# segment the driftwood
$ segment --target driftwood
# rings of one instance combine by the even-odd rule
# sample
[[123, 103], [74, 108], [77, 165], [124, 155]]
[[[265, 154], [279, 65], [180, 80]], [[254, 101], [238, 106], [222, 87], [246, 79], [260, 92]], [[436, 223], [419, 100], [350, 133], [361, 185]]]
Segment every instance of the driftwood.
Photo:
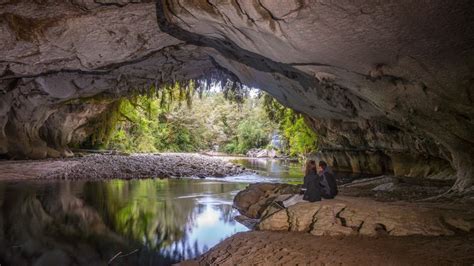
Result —
[[110, 265], [114, 260], [118, 258], [122, 258], [133, 254], [139, 251], [137, 250], [139, 249], [136, 249], [126, 254], [122, 255], [121, 256], [122, 252], [121, 251], [119, 252], [110, 259], [107, 264]]

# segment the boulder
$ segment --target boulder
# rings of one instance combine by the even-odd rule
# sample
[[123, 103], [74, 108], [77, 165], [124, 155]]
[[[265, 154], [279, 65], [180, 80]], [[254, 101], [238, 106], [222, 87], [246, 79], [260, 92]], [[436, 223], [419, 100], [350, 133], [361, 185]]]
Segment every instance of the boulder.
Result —
[[277, 154], [276, 150], [272, 149], [268, 150], [269, 149], [250, 149], [246, 154], [247, 157], [262, 158], [274, 158], [278, 157]]
[[279, 196], [285, 194], [293, 194], [298, 193], [300, 186], [295, 185], [283, 184], [259, 183], [255, 184], [251, 184], [245, 189], [241, 191], [235, 196], [234, 201], [234, 207], [242, 214], [250, 218], [260, 218], [263, 212], [268, 206], [272, 202]]

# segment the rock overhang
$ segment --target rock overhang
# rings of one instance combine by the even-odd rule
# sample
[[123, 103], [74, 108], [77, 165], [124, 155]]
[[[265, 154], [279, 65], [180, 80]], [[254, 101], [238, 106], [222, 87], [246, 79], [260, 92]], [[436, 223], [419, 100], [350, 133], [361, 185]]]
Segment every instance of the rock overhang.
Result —
[[[325, 150], [380, 151], [392, 158], [391, 153], [419, 154], [447, 161], [458, 173], [460, 188], [472, 185], [473, 161], [473, 127], [472, 69], [474, 56], [472, 50], [473, 23], [472, 6], [468, 1], [436, 1], [417, 3], [406, 1], [383, 3], [378, 2], [289, 1], [284, 5], [271, 1], [161, 1], [146, 1], [54, 1], [42, 3], [19, 1], [4, 4], [0, 10], [2, 38], [0, 70], [1, 76], [0, 150], [4, 153], [21, 153], [28, 158], [39, 142], [42, 147], [59, 146], [37, 133], [51, 115], [61, 111], [61, 104], [71, 99], [93, 96], [102, 93], [115, 97], [154, 85], [201, 78], [213, 73], [265, 90], [282, 103], [306, 115], [314, 128], [323, 133], [321, 144]], [[53, 8], [56, 12], [44, 12], [45, 8]]]

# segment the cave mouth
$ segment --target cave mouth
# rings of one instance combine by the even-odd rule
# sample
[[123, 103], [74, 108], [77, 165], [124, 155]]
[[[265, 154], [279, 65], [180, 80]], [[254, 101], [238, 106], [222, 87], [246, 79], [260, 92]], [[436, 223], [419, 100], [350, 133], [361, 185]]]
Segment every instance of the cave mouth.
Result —
[[234, 1], [230, 4], [215, 4], [208, 1], [182, 5], [166, 0], [156, 1], [76, 1], [59, 3], [54, 7], [57, 12], [43, 12], [52, 3], [15, 1], [2, 5], [0, 21], [2, 27], [0, 71], [0, 154], [15, 158], [67, 157], [73, 155], [67, 145], [78, 138], [90, 136], [86, 129], [79, 135], [74, 134], [77, 125], [84, 125], [111, 106], [107, 101], [81, 103], [81, 99], [103, 96], [111, 100], [166, 84], [204, 79], [229, 80], [263, 89], [283, 105], [302, 114], [306, 122], [318, 135], [319, 156], [348, 171], [382, 173], [413, 177], [457, 180], [452, 192], [461, 193], [472, 191], [474, 163], [472, 92], [472, 28], [459, 25], [472, 25], [471, 4], [466, 0], [454, 3], [434, 2], [416, 4], [422, 15], [410, 11], [414, 9], [409, 2], [368, 4], [363, 7], [348, 3], [348, 9], [335, 8], [331, 5], [297, 2], [283, 7], [267, 1], [251, 4]]
[[[122, 264], [170, 264], [198, 257], [199, 264], [312, 264], [332, 262], [340, 264], [394, 264], [474, 264], [474, 214], [472, 210], [474, 187], [474, 16], [472, 0], [442, 1], [360, 1], [288, 0], [283, 3], [272, 0], [41, 0], [0, 1], [0, 264], [14, 265]], [[303, 163], [292, 158], [326, 161], [333, 171], [320, 171], [315, 180], [336, 176], [340, 192], [334, 199], [286, 205], [302, 198]], [[261, 93], [247, 93], [245, 88], [261, 88]]]
[[[108, 104], [108, 107], [84, 124], [77, 127], [68, 146], [75, 152], [87, 151], [96, 152], [101, 149], [105, 152], [137, 153], [170, 152], [210, 152], [242, 156], [251, 150], [270, 149], [283, 155], [297, 156], [306, 156], [303, 150], [296, 150], [299, 143], [292, 143], [289, 133], [285, 133], [291, 122], [303, 119], [301, 115], [288, 108], [284, 107], [266, 93], [255, 88], [250, 88], [229, 80], [224, 81], [208, 80], [192, 80], [185, 82], [179, 82], [158, 88], [155, 87], [113, 100], [104, 96], [82, 99], [82, 103], [93, 104]], [[317, 150], [315, 139], [305, 146], [306, 153]], [[304, 124], [301, 134], [312, 131]], [[45, 129], [41, 131], [46, 141], [48, 133]], [[280, 143], [271, 139], [284, 139]], [[285, 125], [281, 120], [288, 119]]]

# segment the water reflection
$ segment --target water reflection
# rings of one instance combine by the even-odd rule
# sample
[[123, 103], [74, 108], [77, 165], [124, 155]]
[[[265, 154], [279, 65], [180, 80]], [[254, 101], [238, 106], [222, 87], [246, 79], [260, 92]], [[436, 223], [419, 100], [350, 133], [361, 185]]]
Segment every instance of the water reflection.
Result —
[[223, 239], [237, 232], [248, 230], [233, 219], [236, 214], [232, 207], [233, 195], [246, 184], [182, 179], [184, 180], [147, 180], [127, 181], [117, 180], [106, 182], [66, 182], [44, 183], [29, 182], [13, 183], [0, 183], [0, 265], [59, 265], [74, 264], [103, 265], [120, 251], [122, 255], [138, 250], [131, 255], [115, 259], [112, 263], [118, 265], [151, 264], [165, 265], [200, 255]]
[[245, 176], [241, 179], [237, 179], [244, 181], [246, 177], [251, 178], [251, 180], [245, 180], [251, 182], [280, 182], [294, 184], [301, 184], [303, 180], [303, 166], [301, 163], [293, 161], [277, 159], [259, 158], [238, 158], [231, 161], [235, 163], [240, 164], [249, 169], [256, 171], [257, 175], [249, 176]]
[[[226, 177], [225, 180], [233, 182], [245, 182], [249, 183], [262, 182], [287, 183], [292, 184], [301, 184], [303, 181], [304, 166], [301, 162], [278, 159], [260, 158], [232, 158], [231, 161], [235, 163], [240, 164], [249, 169], [256, 171], [256, 174], [250, 175], [244, 175], [232, 177]], [[368, 175], [368, 174], [345, 172], [340, 172], [334, 171], [336, 181], [340, 184], [348, 183], [356, 179], [370, 177], [374, 175]]]
[[244, 226], [234, 221], [233, 217], [238, 214], [232, 208], [232, 201], [236, 193], [249, 183], [260, 182], [302, 183], [302, 164], [280, 160], [240, 158], [234, 161], [250, 169], [256, 170], [257, 174], [246, 174], [238, 176], [203, 180], [182, 179], [178, 180], [115, 180], [104, 182], [0, 182], [0, 265], [104, 265], [112, 258], [119, 254], [111, 263], [115, 265], [168, 265], [182, 260], [196, 257], [225, 238], [237, 232], [247, 230]]

